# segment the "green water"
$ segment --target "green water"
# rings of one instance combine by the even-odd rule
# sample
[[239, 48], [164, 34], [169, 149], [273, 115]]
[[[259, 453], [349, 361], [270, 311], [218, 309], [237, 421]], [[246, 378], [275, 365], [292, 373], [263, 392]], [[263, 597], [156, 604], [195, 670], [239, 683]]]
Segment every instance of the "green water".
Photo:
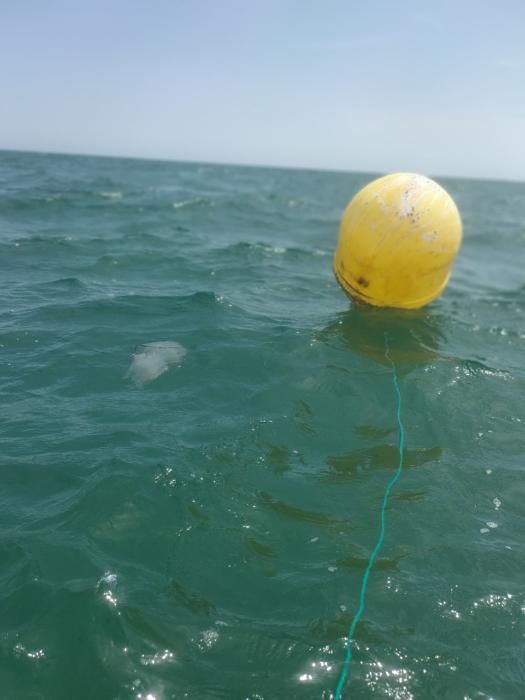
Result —
[[4, 699], [72, 699], [327, 700], [332, 699], [345, 653], [345, 637], [358, 603], [360, 580], [378, 536], [380, 506], [385, 486], [397, 467], [398, 431], [391, 368], [384, 356], [384, 332], [388, 333], [402, 393], [406, 444], [404, 471], [388, 505], [385, 543], [370, 578], [364, 615], [357, 629], [345, 699], [520, 698], [525, 696], [524, 494], [525, 188], [523, 184], [440, 179], [462, 210], [465, 242], [446, 295], [425, 310], [407, 313], [353, 308], [333, 279], [331, 263], [339, 219], [348, 199], [373, 176], [0, 152], [0, 384], [1, 388], [0, 693]]

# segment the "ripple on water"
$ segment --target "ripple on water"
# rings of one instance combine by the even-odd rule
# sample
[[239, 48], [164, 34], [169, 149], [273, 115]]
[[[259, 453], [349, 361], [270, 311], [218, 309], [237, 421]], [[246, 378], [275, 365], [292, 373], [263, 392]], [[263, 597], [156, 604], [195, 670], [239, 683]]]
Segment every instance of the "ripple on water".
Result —
[[340, 215], [351, 196], [370, 179], [366, 174], [329, 173], [26, 154], [3, 153], [0, 162], [0, 286], [5, 307], [0, 310], [2, 482], [0, 565], [2, 692], [4, 697], [125, 698], [160, 700], [167, 698], [332, 698], [345, 650], [344, 638], [357, 605], [361, 578], [377, 535], [382, 494], [397, 460], [397, 429], [390, 371], [384, 356], [384, 328], [388, 327], [399, 372], [407, 436], [406, 469], [389, 502], [385, 543], [371, 575], [365, 613], [357, 630], [348, 691], [349, 697], [432, 698], [521, 698], [525, 671], [522, 651], [525, 602], [522, 589], [524, 509], [523, 466], [523, 367], [525, 295], [521, 249], [525, 202], [522, 185], [454, 180], [444, 183], [461, 205], [466, 242], [445, 296], [427, 309], [401, 314], [351, 307], [333, 279], [331, 260]]

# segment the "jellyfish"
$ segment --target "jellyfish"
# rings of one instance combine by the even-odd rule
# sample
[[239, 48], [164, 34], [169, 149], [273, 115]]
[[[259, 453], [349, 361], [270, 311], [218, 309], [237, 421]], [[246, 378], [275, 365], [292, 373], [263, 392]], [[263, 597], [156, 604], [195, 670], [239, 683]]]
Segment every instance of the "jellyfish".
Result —
[[157, 341], [138, 346], [135, 352], [126, 376], [132, 380], [136, 385], [141, 386], [156, 379], [169, 370], [174, 367], [180, 366], [188, 351], [180, 344], [174, 341]]

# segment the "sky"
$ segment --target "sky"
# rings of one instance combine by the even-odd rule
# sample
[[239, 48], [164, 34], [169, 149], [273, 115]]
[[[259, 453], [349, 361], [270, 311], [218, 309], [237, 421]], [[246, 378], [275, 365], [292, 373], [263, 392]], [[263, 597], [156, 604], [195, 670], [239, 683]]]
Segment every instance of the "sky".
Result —
[[0, 149], [11, 149], [377, 172], [412, 171], [436, 175], [525, 180], [525, 0], [315, 0], [13, 0], [0, 0]]

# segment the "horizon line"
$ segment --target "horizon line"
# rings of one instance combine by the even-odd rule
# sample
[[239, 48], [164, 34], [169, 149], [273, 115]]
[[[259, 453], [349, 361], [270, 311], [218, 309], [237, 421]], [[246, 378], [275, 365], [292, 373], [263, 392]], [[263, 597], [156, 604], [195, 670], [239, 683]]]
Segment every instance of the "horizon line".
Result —
[[[359, 174], [380, 176], [396, 172], [409, 172], [404, 170], [387, 171], [361, 170], [352, 170], [343, 168], [290, 165], [277, 165], [215, 161], [207, 161], [188, 159], [181, 159], [146, 156], [103, 154], [80, 152], [10, 148], [0, 147], [0, 152], [40, 155], [95, 158], [120, 160], [129, 160], [166, 163], [213, 166], [222, 167], [240, 167], [258, 169], [300, 171], [343, 174]], [[518, 184], [523, 184], [525, 180], [511, 178], [436, 174], [419, 173], [430, 178], [454, 180], [472, 180], [476, 181]]]

